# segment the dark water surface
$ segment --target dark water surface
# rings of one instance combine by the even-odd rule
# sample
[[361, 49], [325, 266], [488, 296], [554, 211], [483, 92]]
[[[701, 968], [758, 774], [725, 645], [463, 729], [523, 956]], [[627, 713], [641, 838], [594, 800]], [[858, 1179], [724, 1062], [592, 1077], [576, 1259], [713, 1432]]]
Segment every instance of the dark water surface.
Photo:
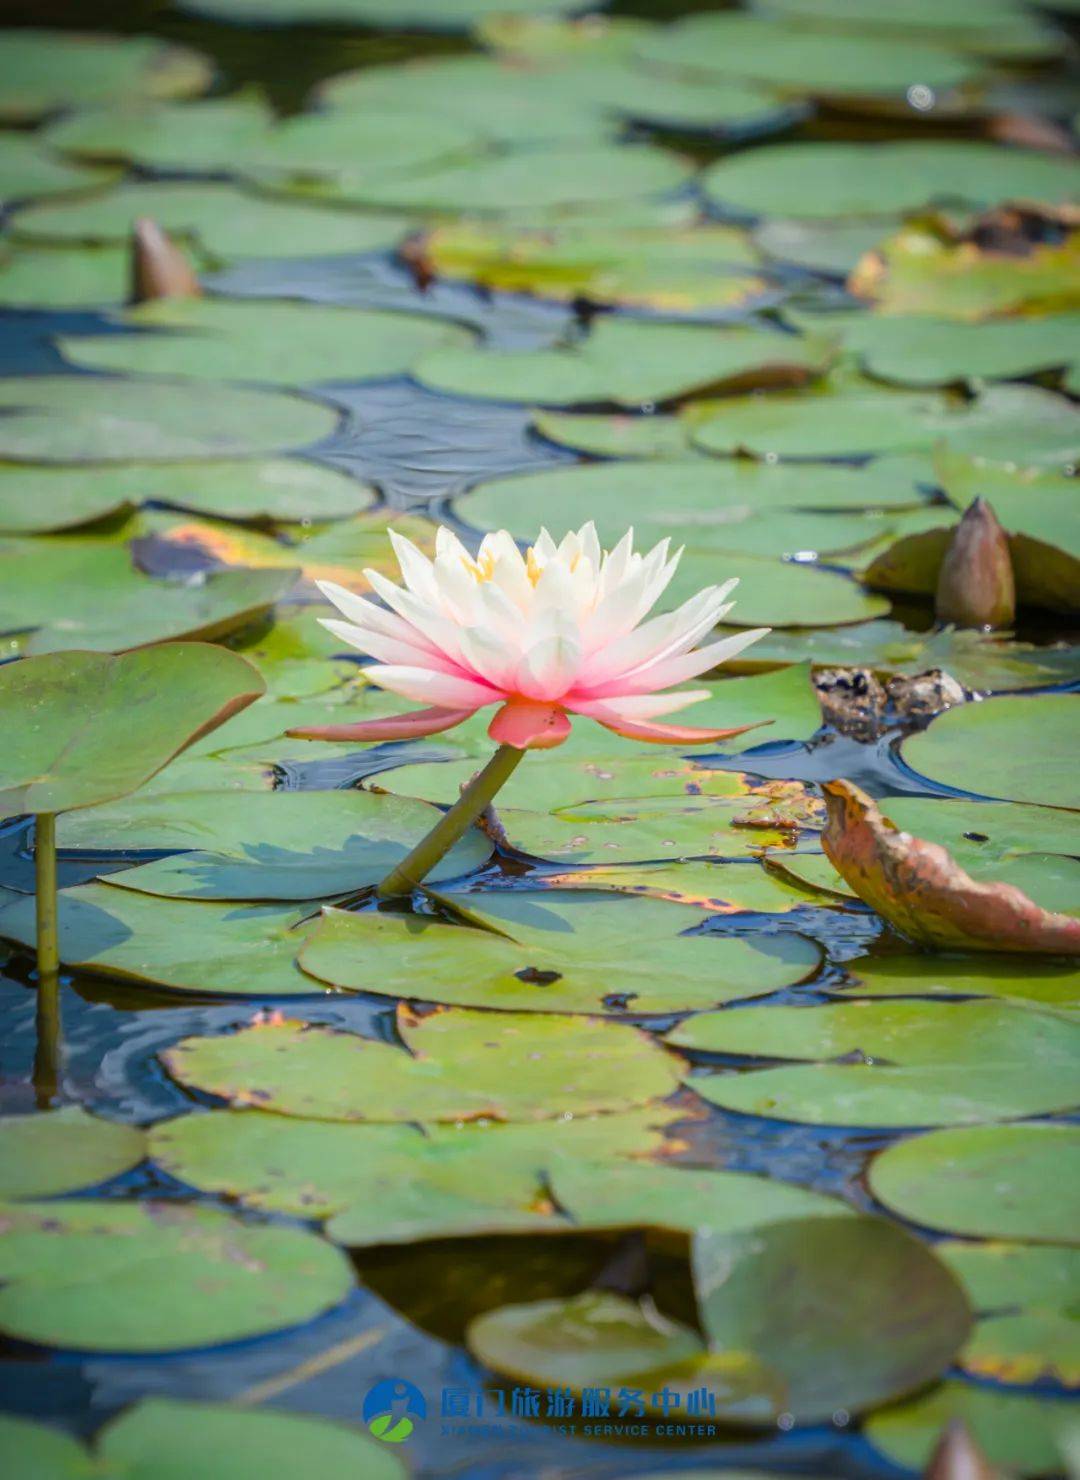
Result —
[[[89, 1435], [122, 1406], [148, 1394], [263, 1403], [355, 1422], [371, 1383], [389, 1375], [405, 1376], [427, 1394], [436, 1413], [408, 1443], [408, 1460], [418, 1476], [490, 1480], [632, 1476], [716, 1465], [874, 1480], [901, 1473], [879, 1458], [841, 1414], [834, 1425], [706, 1446], [586, 1442], [538, 1424], [502, 1419], [500, 1434], [441, 1438], [436, 1396], [444, 1386], [482, 1386], [485, 1376], [461, 1345], [464, 1322], [477, 1309], [551, 1290], [577, 1291], [603, 1264], [608, 1252], [598, 1240], [500, 1238], [428, 1242], [356, 1255], [361, 1284], [344, 1306], [295, 1331], [218, 1348], [155, 1358], [47, 1353], [18, 1343], [0, 1344], [0, 1406]], [[402, 379], [324, 391], [344, 414], [337, 435], [319, 451], [326, 459], [378, 484], [392, 508], [428, 507], [479, 480], [573, 458], [530, 433], [526, 410], [443, 396]], [[199, 1100], [167, 1078], [156, 1055], [182, 1037], [217, 1032], [245, 1022], [263, 1005], [256, 997], [227, 1005], [69, 973], [60, 989], [63, 1045], [60, 1096], [105, 1116], [144, 1124], [192, 1109]], [[90, 5], [59, 0], [0, 5], [0, 22], [154, 32], [208, 52], [221, 67], [220, 92], [258, 81], [282, 110], [294, 110], [315, 82], [334, 72], [416, 55], [469, 49], [465, 39], [292, 30], [255, 32], [168, 13], [146, 0]], [[213, 286], [222, 293], [303, 297], [326, 302], [416, 309], [472, 323], [500, 347], [529, 348], [550, 344], [566, 327], [572, 310], [443, 284], [421, 293], [405, 268], [377, 257], [252, 264], [219, 275]], [[868, 1157], [890, 1136], [790, 1125], [705, 1108], [707, 1117], [688, 1131], [683, 1159], [693, 1164], [765, 1173], [872, 1206], [862, 1179]], [[765, 746], [732, 764], [760, 776], [818, 781], [843, 774], [878, 795], [928, 789], [895, 757], [893, 737], [864, 746], [826, 730], [809, 746]], [[819, 939], [827, 956], [818, 977], [776, 999], [806, 1000], [842, 978], [844, 961], [874, 947], [880, 928], [874, 916], [854, 906], [829, 910], [807, 908], [781, 916], [718, 916], [704, 927], [710, 931], [799, 931]], [[13, 958], [0, 979], [0, 1112], [30, 1112], [35, 1108], [36, 994], [28, 962]], [[0, 314], [0, 373], [44, 373], [62, 368], [45, 335], [101, 331], [95, 314]], [[304, 1017], [372, 1035], [392, 1034], [392, 1008], [383, 997], [303, 997]], [[290, 767], [279, 776], [284, 787], [341, 788], [398, 759], [397, 747], [359, 757]], [[34, 878], [25, 823], [0, 827], [0, 885], [29, 892]], [[201, 1199], [179, 1183], [145, 1166], [93, 1192], [96, 1196]], [[687, 12], [695, 5], [639, 1], [616, 10], [652, 16]], [[61, 884], [73, 884], [102, 871], [102, 863], [61, 861]], [[866, 126], [824, 118], [803, 132], [860, 136]], [[507, 888], [529, 877], [527, 867], [509, 859], [492, 870]], [[410, 751], [419, 760], [443, 756], [435, 741]]]

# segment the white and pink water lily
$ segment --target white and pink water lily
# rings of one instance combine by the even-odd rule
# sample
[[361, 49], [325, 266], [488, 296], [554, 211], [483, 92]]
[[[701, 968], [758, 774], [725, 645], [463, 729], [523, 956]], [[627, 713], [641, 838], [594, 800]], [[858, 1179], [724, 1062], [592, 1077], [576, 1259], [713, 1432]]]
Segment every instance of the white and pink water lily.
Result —
[[374, 683], [424, 707], [399, 716], [296, 733], [326, 739], [384, 740], [417, 737], [448, 730], [486, 707], [499, 706], [487, 731], [494, 742], [520, 750], [558, 746], [569, 735], [571, 714], [591, 718], [626, 738], [670, 744], [717, 740], [751, 728], [707, 729], [657, 722], [662, 717], [710, 696], [710, 690], [677, 687], [736, 656], [770, 629], [754, 629], [696, 646], [730, 609], [735, 579], [704, 589], [672, 611], [650, 616], [673, 579], [682, 551], [671, 554], [665, 539], [646, 554], [634, 552], [632, 530], [609, 552], [602, 551], [592, 522], [556, 543], [545, 530], [524, 555], [506, 531], [486, 535], [475, 558], [450, 530], [439, 528], [432, 561], [409, 540], [390, 531], [404, 585], [397, 585], [373, 569], [364, 573], [385, 607], [327, 581], [318, 584], [346, 620], [326, 619], [323, 625], [344, 641], [377, 661], [365, 671]]

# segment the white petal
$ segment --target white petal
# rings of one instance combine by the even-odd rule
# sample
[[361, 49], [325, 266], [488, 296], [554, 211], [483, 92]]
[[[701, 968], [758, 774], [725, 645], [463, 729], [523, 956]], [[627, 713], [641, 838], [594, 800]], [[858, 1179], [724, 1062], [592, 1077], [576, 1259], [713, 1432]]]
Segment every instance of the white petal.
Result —
[[427, 705], [455, 707], [480, 707], [499, 701], [503, 696], [490, 686], [459, 676], [416, 667], [374, 665], [367, 670], [367, 676], [375, 683], [404, 697]]
[[687, 654], [667, 659], [653, 665], [648, 665], [633, 676], [619, 681], [626, 684], [624, 692], [630, 694], [663, 689], [685, 681], [728, 661], [769, 632], [770, 627], [740, 632]]
[[349, 645], [368, 656], [385, 663], [424, 666], [431, 655], [423, 649], [390, 637], [334, 619], [319, 619], [321, 625]]

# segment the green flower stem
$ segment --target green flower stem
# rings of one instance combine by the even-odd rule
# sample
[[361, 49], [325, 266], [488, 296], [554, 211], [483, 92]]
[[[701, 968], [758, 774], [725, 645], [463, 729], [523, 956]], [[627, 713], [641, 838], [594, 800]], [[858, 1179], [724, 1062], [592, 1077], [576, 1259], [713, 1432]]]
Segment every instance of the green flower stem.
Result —
[[487, 764], [466, 787], [457, 801], [443, 816], [427, 836], [377, 885], [376, 894], [380, 898], [408, 895], [424, 879], [483, 812], [519, 764], [525, 752], [503, 744], [494, 754]]
[[59, 970], [59, 956], [57, 922], [56, 820], [54, 814], [37, 814], [36, 819], [35, 842], [37, 962], [39, 977], [53, 975]]
[[33, 1068], [33, 1082], [37, 1107], [44, 1111], [58, 1104], [62, 1042], [59, 975], [53, 972], [39, 975], [36, 1008], [36, 1044]]

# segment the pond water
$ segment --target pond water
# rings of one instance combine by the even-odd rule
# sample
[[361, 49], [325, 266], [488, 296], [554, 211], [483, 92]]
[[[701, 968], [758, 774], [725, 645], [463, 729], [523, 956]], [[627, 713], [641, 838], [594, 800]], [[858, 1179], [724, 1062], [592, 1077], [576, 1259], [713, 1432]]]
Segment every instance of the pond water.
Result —
[[[651, 1245], [645, 1280], [625, 1277], [620, 1262], [628, 1247], [602, 1231], [417, 1239], [381, 1247], [354, 1246], [355, 1288], [331, 1309], [273, 1334], [162, 1353], [87, 1350], [76, 1341], [25, 1341], [0, 1335], [0, 1408], [88, 1439], [129, 1404], [153, 1396], [265, 1406], [360, 1424], [365, 1396], [374, 1385], [390, 1377], [412, 1382], [426, 1396], [429, 1414], [401, 1448], [411, 1473], [418, 1477], [460, 1476], [462, 1480], [615, 1477], [736, 1470], [886, 1480], [905, 1471], [902, 1451], [872, 1442], [857, 1418], [838, 1410], [831, 1421], [796, 1423], [781, 1420], [750, 1429], [725, 1429], [709, 1439], [661, 1439], [654, 1432], [604, 1439], [563, 1431], [571, 1421], [555, 1417], [534, 1419], [498, 1411], [496, 1380], [465, 1345], [465, 1330], [471, 1319], [511, 1303], [577, 1294], [597, 1281], [634, 1293], [644, 1284], [662, 1311], [675, 1318], [694, 1319], [684, 1254]], [[909, 88], [870, 85], [861, 94], [850, 78], [771, 96], [767, 110], [744, 104], [736, 122], [710, 129], [700, 121], [701, 98], [669, 98], [663, 71], [642, 74], [633, 104], [619, 104], [631, 118], [617, 135], [619, 148], [662, 146], [686, 170], [686, 179], [659, 193], [673, 204], [671, 217], [635, 221], [630, 206], [615, 230], [682, 226], [678, 203], [687, 203], [698, 228], [736, 222], [741, 230], [754, 216], [754, 192], [769, 191], [774, 204], [761, 214], [783, 221], [851, 226], [851, 218], [827, 208], [784, 213], [804, 186], [797, 173], [770, 182], [768, 165], [729, 188], [718, 175], [703, 197], [700, 173], [723, 161], [753, 160], [756, 153], [797, 141], [826, 145], [874, 141], [964, 141], [1006, 137], [1004, 118], [1018, 137], [1024, 119], [1030, 140], [1057, 146], [1046, 158], [1065, 164], [1069, 121], [1080, 104], [1068, 16], [1016, 9], [1024, 25], [1065, 27], [1051, 42], [985, 40], [961, 44], [953, 33], [935, 39], [931, 20], [913, 25], [914, 39], [899, 21], [895, 32], [874, 23], [871, 6], [855, 8], [871, 15], [859, 36], [883, 55], [897, 45], [930, 48], [919, 54], [920, 67], [942, 57], [933, 50], [946, 42], [945, 58], [965, 57], [978, 78], [967, 104], [947, 101], [945, 83], [929, 90], [913, 71]], [[646, 325], [665, 315], [679, 323], [741, 322], [763, 330], [829, 334], [828, 310], [851, 306], [843, 291], [845, 271], [816, 272], [800, 256], [772, 250], [764, 260], [747, 254], [748, 238], [727, 265], [679, 277], [679, 295], [674, 308], [659, 290], [656, 272], [680, 271], [677, 253], [606, 296], [595, 276], [577, 292], [565, 288], [579, 264], [535, 274], [536, 293], [473, 285], [469, 271], [418, 271], [392, 249], [287, 256], [225, 252], [219, 262], [199, 262], [205, 282], [215, 296], [253, 304], [258, 299], [420, 315], [422, 323], [459, 325], [479, 336], [486, 348], [524, 357], [589, 342], [600, 320]], [[663, 354], [656, 397], [612, 391], [626, 363], [603, 367], [598, 393], [562, 400], [559, 393], [499, 397], [498, 371], [476, 365], [482, 355], [459, 343], [430, 351], [447, 358], [421, 373], [372, 374], [351, 382], [338, 374], [310, 394], [337, 414], [336, 426], [316, 443], [317, 461], [377, 490], [376, 513], [430, 518], [474, 540], [484, 520], [470, 517], [469, 489], [511, 477], [529, 478], [576, 468], [594, 449], [597, 425], [574, 431], [566, 420], [562, 438], [541, 435], [535, 422], [535, 401], [555, 410], [570, 410], [597, 421], [616, 415], [674, 425], [674, 413], [704, 395], [725, 415], [723, 397], [739, 393], [739, 373], [686, 373], [689, 351]], [[160, 1056], [183, 1039], [213, 1037], [251, 1024], [254, 1015], [283, 1009], [286, 1016], [355, 1033], [384, 1044], [398, 1044], [401, 1019], [395, 1017], [395, 998], [361, 990], [292, 997], [248, 989], [241, 998], [156, 986], [153, 967], [132, 971], [135, 981], [65, 967], [56, 1003], [41, 1002], [31, 955], [15, 946], [0, 975], [0, 1109], [5, 1115], [40, 1115], [71, 1104], [111, 1121], [147, 1126], [186, 1114], [204, 1116], [221, 1104], [220, 1098], [169, 1074]], [[1023, 601], [1015, 625], [1017, 644], [983, 645], [934, 634], [932, 604], [922, 588], [886, 587], [887, 595], [855, 625], [792, 626], [770, 640], [790, 644], [770, 661], [866, 664], [883, 673], [942, 667], [954, 672], [971, 696], [1021, 691], [1031, 712], [1019, 744], [1030, 743], [1034, 769], [1059, 761], [1071, 740], [1065, 718], [1042, 721], [1080, 685], [1069, 600], [1054, 608]], [[57, 0], [35, 5], [6, 4], [2, 17], [11, 26], [55, 26], [157, 37], [191, 48], [213, 60], [213, 96], [228, 97], [247, 86], [263, 89], [272, 106], [285, 116], [301, 116], [314, 88], [338, 75], [428, 58], [477, 55], [477, 44], [463, 31], [243, 26], [149, 3], [74, 6]], [[692, 1092], [694, 1077], [747, 1078], [785, 1055], [761, 1050], [756, 1063], [743, 1052], [688, 1048], [690, 1086], [676, 1089], [671, 1105], [686, 1115], [668, 1126], [673, 1164], [753, 1174], [839, 1198], [844, 1204], [891, 1218], [929, 1243], [965, 1230], [956, 1224], [928, 1224], [887, 1209], [867, 1183], [868, 1166], [883, 1149], [911, 1136], [907, 1128], [882, 1129], [867, 1115], [850, 1125], [812, 1124], [715, 1104]], [[805, 783], [810, 809], [799, 816], [806, 856], [817, 855], [815, 799], [820, 782], [844, 776], [880, 799], [993, 798], [1030, 806], [1080, 807], [1080, 799], [1028, 794], [1017, 758], [999, 771], [973, 770], [969, 778], [954, 752], [927, 759], [925, 774], [900, 741], [913, 731], [889, 713], [871, 740], [858, 740], [806, 718], [806, 696], [784, 699], [792, 709], [777, 716], [776, 738], [743, 751], [695, 752], [692, 797], [729, 774], [749, 803], [779, 796], [774, 783]], [[811, 886], [763, 908], [761, 895], [739, 895], [750, 872], [761, 877], [758, 849], [716, 869], [727, 872], [715, 895], [734, 902], [708, 910], [692, 925], [695, 933], [732, 941], [816, 941], [820, 963], [791, 984], [755, 997], [749, 1008], [824, 1007], [911, 955], [901, 939], [853, 897], [830, 896]], [[130, 545], [138, 572], [174, 584], [222, 565], [271, 564], [265, 546], [276, 539], [285, 565], [288, 550], [321, 529], [319, 521], [213, 522], [215, 509], [151, 498], [142, 516], [122, 512], [80, 530], [39, 531], [28, 536], [43, 544], [69, 538]], [[448, 803], [461, 779], [458, 768], [480, 752], [462, 748], [453, 735], [375, 748], [271, 745], [285, 725], [235, 738], [244, 753], [237, 764], [263, 767], [265, 791], [346, 793], [366, 781], [391, 791], [402, 759], [417, 766], [417, 783], [405, 795], [428, 796], [418, 768], [446, 762]], [[107, 360], [81, 359], [82, 346], [121, 342], [113, 310], [5, 300], [0, 262], [0, 376], [72, 376], [73, 360], [91, 373], [117, 368]], [[933, 439], [906, 441], [889, 433], [864, 446], [861, 427], [879, 413], [854, 403], [839, 444], [817, 441], [811, 419], [782, 444], [781, 456], [830, 458], [838, 478], [864, 464], [867, 452], [924, 459], [910, 477], [897, 535], [934, 526], [934, 510], [946, 525], [956, 517], [932, 476]], [[961, 427], [958, 451], [1039, 467], [1041, 475], [1068, 477], [1074, 473], [1080, 442], [1076, 429], [1064, 432], [1042, 402], [1019, 402], [1013, 410], [990, 401], [985, 444]], [[229, 1210], [250, 1223], [318, 1230], [320, 1223], [245, 1207], [233, 1198], [173, 1177], [152, 1159], [77, 1194], [115, 1203], [164, 1202]], [[797, 564], [821, 564], [843, 588], [862, 591], [851, 570], [862, 567], [870, 530], [815, 553], [791, 548], [798, 504], [781, 502], [765, 514], [768, 533], [736, 543], [732, 559], [747, 572], [743, 585], [752, 590], [756, 558], [798, 556]], [[539, 848], [501, 848], [459, 887], [484, 902], [605, 860], [600, 850], [570, 861]], [[955, 1362], [949, 1373], [968, 1388], [1043, 1398], [1064, 1410], [1070, 1384], [1080, 1378], [1075, 1357], [1043, 1352], [1036, 1342], [1033, 1369], [991, 1372], [992, 1365]], [[65, 846], [62, 831], [59, 884], [63, 889], [171, 854], [183, 844], [124, 841], [131, 833]], [[0, 897], [9, 902], [33, 891], [33, 825], [24, 816], [0, 826]], [[1077, 391], [1075, 360], [1035, 357], [1032, 366], [1005, 369], [999, 379], [1052, 399], [1064, 411]], [[608, 15], [658, 26], [715, 6], [674, 0], [616, 0]], [[290, 357], [303, 347], [283, 334], [246, 373], [223, 374], [220, 379], [291, 385]], [[962, 377], [942, 373], [919, 383], [928, 398], [943, 396], [951, 411], [995, 390], [976, 368]], [[266, 665], [273, 693], [304, 705], [332, 688], [322, 680]], [[878, 210], [879, 241], [899, 231], [901, 214], [915, 209], [926, 165], [915, 160], [908, 192]], [[867, 520], [865, 508], [878, 506], [872, 493], [865, 505], [806, 496], [806, 518]], [[228, 167], [167, 169], [138, 160], [130, 187], [180, 175], [221, 180]], [[363, 563], [348, 546], [325, 546], [323, 555], [302, 551], [303, 563], [317, 574]], [[1003, 1441], [1015, 1473], [1045, 1473], [1047, 1467], [1024, 1448], [1024, 1418], [1005, 1426], [1021, 1436]], [[547, 484], [547, 494], [514, 502], [504, 498], [507, 521], [543, 522], [543, 496], [578, 498]], [[361, 209], [401, 209], [411, 221], [426, 219], [422, 199], [399, 206], [396, 185], [360, 198]], [[261, 651], [275, 617], [232, 631], [229, 643], [248, 653]], [[1055, 560], [1071, 560], [1075, 580], [1075, 510], [1063, 502]], [[1034, 842], [1031, 820], [1019, 853], [1064, 860], [1071, 866], [1080, 847]], [[667, 1032], [686, 1018], [685, 1008], [622, 1019], [655, 1034]], [[590, 505], [588, 492], [580, 494], [580, 516], [630, 523], [617, 499]], [[736, 293], [735, 306], [718, 304], [715, 277], [750, 275], [755, 281]], [[832, 391], [844, 395], [866, 393], [867, 377], [846, 361]], [[1017, 1111], [1034, 1121], [1072, 1124], [1068, 1103]], [[20, 235], [20, 210], [7, 220], [14, 231], [17, 254], [58, 250]], [[1076, 876], [1045, 866], [1054, 909]], [[332, 650], [307, 645], [291, 656], [329, 672]], [[886, 415], [899, 424], [924, 412], [901, 405], [897, 377]], [[791, 65], [781, 54], [749, 69], [751, 83], [767, 85], [771, 69]], [[1040, 999], [1036, 989], [1025, 1009], [1076, 1009], [1075, 996]], [[488, 1405], [480, 1417], [455, 1415], [448, 1392]], [[509, 224], [551, 227], [540, 205], [509, 216]], [[664, 520], [646, 513], [647, 495], [629, 490], [626, 506], [634, 518]], [[719, 87], [723, 73], [712, 52], [696, 84]], [[674, 514], [681, 535], [708, 518], [693, 508]], [[4, 444], [0, 419], [0, 458], [37, 460], [16, 443]], [[890, 192], [862, 176], [849, 188], [883, 200]], [[791, 381], [781, 376], [778, 394], [794, 396], [818, 371]], [[699, 855], [693, 830], [680, 832], [679, 857]], [[964, 211], [999, 203], [974, 185]], [[784, 13], [838, 7], [780, 5], [772, 23], [785, 31]], [[810, 29], [808, 67], [818, 66], [816, 42], [829, 31]], [[549, 140], [517, 139], [515, 148], [537, 147], [538, 171]], [[184, 771], [184, 788], [208, 786], [205, 771]], [[356, 676], [335, 654], [334, 685]], [[1016, 1005], [1006, 988], [986, 987], [986, 997]], [[283, 192], [281, 200], [302, 209], [304, 189]], [[1075, 288], [1049, 307], [1079, 308]], [[13, 621], [6, 656], [20, 651], [21, 640]], [[1029, 527], [1054, 550], [1047, 522]], [[937, 1061], [944, 1076], [973, 1066]], [[245, 789], [247, 782], [222, 774], [220, 786]], [[629, 867], [652, 861], [655, 855], [631, 852]], [[1023, 195], [1023, 172], [1002, 198]], [[593, 147], [584, 126], [571, 149]], [[549, 109], [548, 122], [557, 136], [565, 120]], [[278, 604], [277, 621], [296, 615], [293, 605]], [[973, 736], [970, 747], [994, 749], [992, 740]], [[96, 599], [106, 605], [114, 598], [106, 581]], [[785, 307], [816, 322], [784, 320]], [[688, 884], [682, 898], [699, 897], [704, 886]], [[826, 250], [818, 241], [802, 243], [803, 254]], [[404, 1157], [398, 1167], [406, 1182], [414, 1173]], [[467, 215], [467, 223], [486, 222], [483, 210]], [[750, 374], [749, 390], [772, 381]], [[1060, 194], [1073, 200], [1080, 193], [1075, 182]], [[1035, 1079], [1041, 1072], [1040, 1060], [1024, 1065]], [[529, 756], [524, 764], [543, 767], [545, 756]], [[167, 775], [151, 785], [168, 795]], [[678, 454], [702, 462], [701, 448]], [[1005, 301], [1005, 308], [1023, 311], [1025, 302]], [[1050, 427], [1041, 443], [1032, 425]], [[41, 461], [52, 459], [47, 443], [40, 444]], [[874, 635], [872, 623], [897, 624]], [[182, 520], [205, 521], [185, 533]], [[301, 601], [318, 599], [308, 583]], [[555, 280], [558, 290], [545, 295], [544, 284]], [[882, 381], [873, 382], [871, 395], [882, 395]], [[595, 219], [588, 229], [613, 230]], [[848, 244], [827, 246], [850, 256]], [[578, 792], [566, 802], [594, 800]], [[118, 368], [137, 376], [139, 364]]]

